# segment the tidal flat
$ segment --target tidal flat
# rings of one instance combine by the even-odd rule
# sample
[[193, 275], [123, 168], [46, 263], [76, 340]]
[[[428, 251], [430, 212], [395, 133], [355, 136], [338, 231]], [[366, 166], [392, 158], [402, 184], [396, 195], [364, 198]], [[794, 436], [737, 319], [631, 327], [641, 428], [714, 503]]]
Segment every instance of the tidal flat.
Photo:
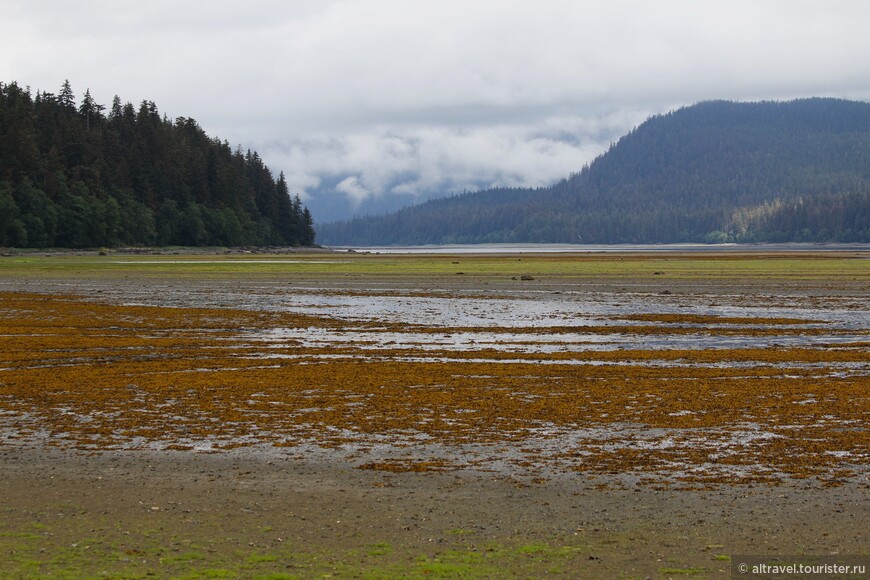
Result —
[[865, 251], [379, 255], [359, 253], [224, 254], [177, 251], [157, 255], [20, 253], [0, 259], [0, 481], [6, 500], [0, 525], [1, 572], [13, 576], [347, 577], [515, 576], [617, 577], [728, 577], [730, 554], [866, 554], [870, 447], [870, 255]]

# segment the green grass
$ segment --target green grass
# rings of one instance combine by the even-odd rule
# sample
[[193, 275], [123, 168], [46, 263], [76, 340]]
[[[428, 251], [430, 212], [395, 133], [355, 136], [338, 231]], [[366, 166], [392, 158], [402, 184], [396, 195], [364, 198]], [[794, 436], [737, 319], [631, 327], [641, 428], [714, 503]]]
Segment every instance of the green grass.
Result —
[[192, 562], [207, 559], [204, 555], [198, 552], [188, 552], [166, 557], [160, 559], [160, 563], [163, 564], [185, 562]]
[[388, 543], [377, 543], [372, 545], [368, 548], [367, 553], [370, 556], [380, 556], [389, 555], [393, 550], [392, 546]]
[[0, 532], [0, 538], [12, 538], [19, 539], [38, 540], [43, 537], [35, 533], [19, 532]]
[[[123, 536], [128, 544], [118, 545], [114, 539], [90, 539], [80, 542], [56, 541], [58, 528], [48, 526], [40, 542], [34, 542], [29, 533], [5, 532], [0, 536], [0, 553], [5, 554], [0, 566], [0, 577], [43, 577], [66, 578], [97, 577], [127, 578], [166, 577], [195, 579], [202, 578], [248, 578], [279, 579], [335, 576], [377, 579], [390, 578], [485, 578], [504, 576], [506, 572], [515, 576], [534, 577], [542, 573], [570, 569], [583, 559], [580, 548], [542, 542], [509, 545], [487, 542], [473, 542], [474, 535], [460, 538], [448, 533], [443, 537], [459, 543], [447, 542], [443, 548], [433, 551], [431, 545], [399, 548], [388, 542], [379, 542], [356, 549], [336, 549], [319, 545], [303, 546], [281, 545], [268, 549], [241, 544], [230, 538], [223, 540], [212, 538], [180, 539], [174, 536], [169, 542], [129, 540], [144, 537], [139, 533]], [[182, 549], [195, 543], [196, 549]]]
[[708, 571], [703, 568], [674, 568], [667, 567], [659, 569], [659, 573], [663, 575], [690, 575], [688, 576], [704, 574]]
[[533, 558], [542, 561], [551, 561], [575, 556], [582, 551], [582, 548], [571, 546], [554, 546], [544, 543], [532, 543], [534, 544], [520, 545], [514, 550], [517, 555]]
[[516, 550], [517, 554], [536, 555], [546, 553], [549, 549], [548, 545], [542, 544], [530, 544], [519, 546]]
[[242, 276], [373, 276], [377, 277], [456, 276], [460, 271], [464, 276], [511, 278], [529, 274], [535, 278], [646, 278], [658, 280], [678, 279], [803, 279], [850, 278], [870, 280], [870, 261], [834, 253], [806, 252], [799, 255], [766, 253], [736, 255], [722, 252], [713, 254], [599, 254], [551, 255], [541, 254], [480, 256], [474, 255], [382, 255], [356, 254], [249, 255], [239, 256], [189, 254], [150, 256], [41, 255], [37, 253], [0, 258], [0, 275], [12, 276], [79, 277], [129, 277], [218, 278]]
[[201, 577], [208, 578], [232, 578], [236, 576], [233, 571], [225, 569], [208, 569], [204, 570], [200, 573]]
[[500, 570], [505, 570], [500, 563], [504, 560], [499, 553], [487, 552], [482, 553], [463, 550], [449, 550], [436, 556], [420, 558], [413, 573], [422, 575], [426, 577], [443, 578], [478, 578], [497, 577]]
[[255, 564], [271, 562], [275, 562], [279, 560], [279, 556], [275, 554], [254, 554], [247, 557], [246, 562], [249, 564]]

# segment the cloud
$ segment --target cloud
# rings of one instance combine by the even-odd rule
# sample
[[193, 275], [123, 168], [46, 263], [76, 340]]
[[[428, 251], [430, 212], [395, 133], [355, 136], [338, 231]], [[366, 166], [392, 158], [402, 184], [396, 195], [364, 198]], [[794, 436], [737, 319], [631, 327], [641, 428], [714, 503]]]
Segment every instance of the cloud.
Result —
[[[640, 123], [649, 115], [649, 111], [623, 111], [604, 115], [586, 117], [558, 116], [522, 124], [464, 127], [429, 125], [400, 125], [374, 128], [338, 138], [328, 136], [274, 143], [262, 151], [265, 160], [271, 165], [289, 168], [286, 172], [291, 191], [298, 191], [312, 204], [316, 219], [323, 221], [366, 212], [366, 203], [378, 200], [380, 209], [389, 209], [443, 195], [494, 186], [521, 187], [545, 186], [576, 171], [603, 151], [629, 128]], [[333, 197], [336, 192], [345, 200], [342, 204], [330, 199], [328, 211], [322, 207], [322, 197]], [[395, 197], [391, 204], [383, 198]]]
[[785, 99], [810, 95], [870, 99], [870, 71], [864, 62], [870, 43], [864, 29], [870, 18], [870, 5], [862, 0], [658, 0], [617, 0], [595, 3], [566, 0], [322, 0], [176, 1], [88, 0], [72, 3], [43, 0], [4, 0], [0, 31], [0, 79], [55, 92], [66, 77], [80, 95], [88, 87], [98, 102], [108, 103], [116, 93], [125, 101], [153, 100], [169, 117], [192, 116], [212, 135], [260, 152], [275, 172], [283, 170], [289, 183], [315, 203], [320, 196], [335, 195], [350, 208], [358, 202], [362, 208], [395, 195], [399, 203], [458, 190], [493, 185], [542, 185], [577, 170], [648, 115], [706, 99]]
[[351, 199], [354, 205], [357, 206], [372, 195], [370, 191], [361, 185], [359, 177], [355, 176], [344, 178], [336, 187], [337, 190], [347, 195], [349, 199]]

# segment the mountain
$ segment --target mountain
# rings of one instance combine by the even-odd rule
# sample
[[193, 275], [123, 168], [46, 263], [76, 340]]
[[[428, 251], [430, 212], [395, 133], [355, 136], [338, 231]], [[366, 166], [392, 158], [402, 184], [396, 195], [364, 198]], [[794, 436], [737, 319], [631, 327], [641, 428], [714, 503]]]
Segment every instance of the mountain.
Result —
[[373, 245], [505, 242], [630, 243], [804, 241], [870, 242], [870, 103], [815, 98], [784, 102], [739, 103], [722, 101], [705, 102], [650, 118], [577, 173], [549, 187], [537, 189], [495, 189], [438, 199], [390, 214], [366, 217], [319, 226], [320, 241], [333, 245]]
[[291, 199], [283, 173], [276, 178], [255, 152], [232, 151], [228, 143], [207, 136], [193, 119], [181, 117], [173, 121], [161, 116], [153, 102], [143, 101], [138, 109], [116, 96], [106, 115], [104, 106], [96, 103], [87, 90], [78, 106], [68, 81], [57, 95], [38, 91], [35, 97], [15, 83], [0, 85], [0, 246], [35, 247], [85, 247], [131, 245], [313, 245], [314, 237], [311, 214], [296, 197]]

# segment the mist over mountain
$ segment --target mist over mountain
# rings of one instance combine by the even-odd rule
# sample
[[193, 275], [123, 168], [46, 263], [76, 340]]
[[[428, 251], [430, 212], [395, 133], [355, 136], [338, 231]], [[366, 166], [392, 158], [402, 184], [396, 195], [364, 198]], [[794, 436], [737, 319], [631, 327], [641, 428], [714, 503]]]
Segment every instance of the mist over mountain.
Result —
[[621, 139], [596, 160], [560, 182], [544, 188], [500, 188], [442, 198], [391, 213], [320, 225], [317, 240], [329, 245], [374, 245], [519, 242], [557, 243], [790, 242], [807, 241], [870, 242], [870, 103], [815, 98], [783, 102], [740, 103], [723, 101], [704, 102], [649, 119]]

